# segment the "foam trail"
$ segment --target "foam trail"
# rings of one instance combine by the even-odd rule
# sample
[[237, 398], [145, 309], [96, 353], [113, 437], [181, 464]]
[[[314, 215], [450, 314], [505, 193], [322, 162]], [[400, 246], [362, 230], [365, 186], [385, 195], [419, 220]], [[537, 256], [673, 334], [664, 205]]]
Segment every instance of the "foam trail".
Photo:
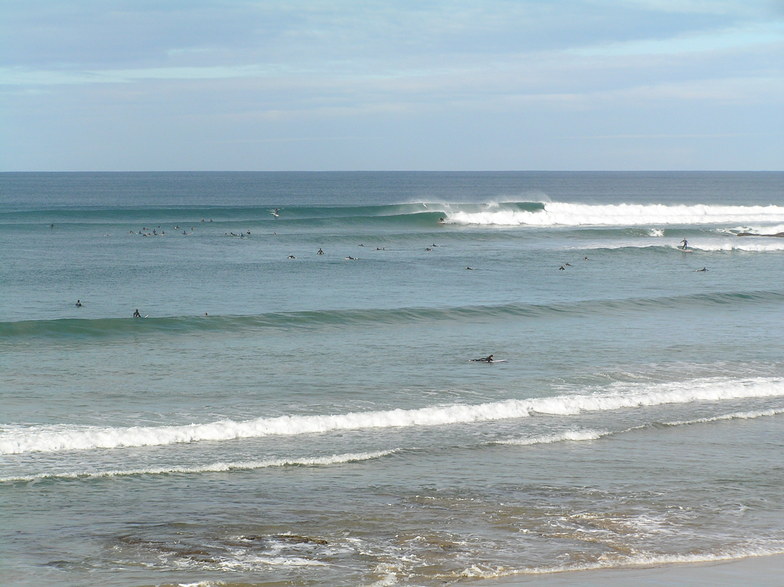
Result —
[[448, 222], [459, 224], [512, 226], [627, 226], [648, 225], [763, 224], [784, 223], [784, 207], [780, 206], [661, 205], [655, 204], [628, 204], [602, 205], [550, 202], [544, 204], [544, 209], [531, 211], [503, 207], [477, 211], [457, 210], [449, 213]]
[[277, 467], [304, 466], [324, 466], [349, 463], [376, 459], [396, 453], [398, 449], [364, 453], [349, 453], [324, 457], [318, 457], [294, 459], [275, 459], [259, 461], [244, 461], [229, 463], [220, 462], [197, 466], [170, 466], [139, 469], [53, 473], [44, 473], [32, 475], [0, 478], [0, 483], [27, 482], [45, 479], [81, 479], [149, 475], [176, 474], [194, 474], [248, 470]]
[[0, 430], [0, 454], [17, 454], [31, 452], [50, 452], [128, 447], [155, 446], [203, 441], [220, 441], [277, 435], [289, 436], [350, 430], [451, 425], [528, 417], [533, 414], [572, 415], [585, 411], [594, 412], [670, 404], [685, 404], [693, 402], [784, 396], [784, 380], [775, 378], [725, 379], [708, 378], [684, 382], [654, 385], [614, 386], [610, 392], [518, 400], [508, 400], [475, 405], [465, 404], [434, 406], [409, 410], [401, 409], [328, 415], [308, 415], [261, 418], [241, 422], [224, 420], [202, 424], [151, 427], [37, 426], [29, 427], [7, 426]]

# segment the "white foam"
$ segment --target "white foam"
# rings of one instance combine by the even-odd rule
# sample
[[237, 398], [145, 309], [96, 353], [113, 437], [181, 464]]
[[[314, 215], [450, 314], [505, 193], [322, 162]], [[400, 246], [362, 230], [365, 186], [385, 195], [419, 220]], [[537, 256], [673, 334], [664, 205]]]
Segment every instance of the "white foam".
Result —
[[465, 404], [431, 406], [417, 409], [400, 409], [327, 415], [295, 415], [239, 421], [224, 420], [200, 424], [150, 427], [105, 427], [58, 425], [52, 426], [6, 427], [0, 431], [0, 454], [11, 454], [151, 446], [208, 441], [220, 441], [277, 435], [286, 436], [323, 433], [335, 431], [462, 424], [528, 417], [536, 413], [559, 415], [571, 415], [586, 411], [608, 411], [665, 404], [684, 404], [694, 402], [784, 396], [784, 380], [776, 378], [727, 379], [708, 378], [683, 382], [660, 384], [615, 385], [595, 393], [518, 400], [514, 399], [475, 405]]
[[44, 479], [78, 479], [149, 475], [174, 474], [192, 474], [249, 470], [275, 467], [298, 466], [324, 466], [371, 460], [394, 454], [398, 449], [392, 450], [362, 453], [350, 453], [321, 457], [293, 459], [275, 459], [258, 461], [220, 462], [197, 466], [176, 466], [156, 467], [140, 469], [51, 473], [44, 473], [33, 475], [0, 478], [0, 483], [29, 482]]
[[738, 419], [753, 419], [784, 414], [784, 409], [771, 409], [767, 410], [744, 412], [739, 412], [711, 417], [682, 421], [675, 421], [663, 423], [667, 426], [677, 426], [707, 423]]
[[541, 444], [546, 444], [570, 441], [587, 441], [596, 440], [613, 433], [606, 431], [582, 430], [571, 430], [558, 434], [541, 436], [529, 438], [521, 438], [499, 441], [498, 444], [502, 444], [526, 446]]
[[479, 211], [453, 210], [448, 213], [449, 223], [472, 225], [527, 226], [631, 226], [648, 225], [763, 224], [784, 223], [784, 206], [661, 205], [657, 204], [628, 204], [602, 205], [547, 202], [543, 210], [527, 211], [501, 206]]
[[704, 241], [697, 243], [690, 242], [690, 248], [703, 251], [732, 251], [765, 252], [784, 251], [784, 238], [766, 239], [759, 237], [736, 237], [731, 240], [708, 241]]

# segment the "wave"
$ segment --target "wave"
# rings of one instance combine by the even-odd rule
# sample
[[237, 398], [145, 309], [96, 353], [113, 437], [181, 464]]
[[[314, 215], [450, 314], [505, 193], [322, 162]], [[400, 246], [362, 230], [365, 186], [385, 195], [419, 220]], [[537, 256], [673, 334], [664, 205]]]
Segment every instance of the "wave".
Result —
[[446, 220], [450, 223], [470, 225], [547, 227], [564, 226], [590, 226], [695, 225], [776, 224], [784, 222], [784, 206], [669, 205], [653, 204], [619, 204], [607, 205], [554, 202], [546, 202], [542, 209], [533, 211], [516, 209], [500, 205], [479, 211], [450, 210]]
[[396, 453], [398, 450], [339, 454], [323, 457], [276, 459], [257, 461], [222, 462], [191, 466], [177, 466], [151, 467], [140, 469], [51, 473], [42, 473], [33, 475], [6, 477], [0, 478], [0, 483], [30, 482], [47, 479], [86, 479], [150, 475], [187, 474], [196, 474], [239, 471], [278, 467], [305, 467], [337, 465], [376, 459]]
[[709, 378], [677, 383], [632, 387], [614, 387], [613, 391], [582, 395], [569, 395], [519, 400], [515, 399], [479, 404], [438, 405], [420, 408], [318, 415], [291, 415], [267, 418], [263, 417], [245, 421], [223, 420], [200, 424], [157, 426], [109, 427], [60, 425], [30, 426], [6, 426], [0, 429], [0, 454], [14, 454], [137, 447], [161, 446], [182, 443], [227, 441], [248, 438], [321, 434], [339, 431], [423, 427], [468, 424], [530, 417], [542, 414], [565, 416], [588, 412], [601, 412], [662, 405], [784, 396], [784, 380], [775, 378], [728, 379]]
[[232, 333], [265, 329], [277, 329], [339, 327], [350, 325], [400, 324], [415, 322], [523, 317], [536, 318], [555, 316], [644, 311], [688, 306], [695, 307], [730, 306], [741, 304], [778, 304], [784, 301], [784, 291], [765, 291], [704, 293], [675, 296], [589, 300], [544, 304], [518, 303], [482, 306], [463, 306], [447, 308], [409, 307], [305, 311], [295, 312], [274, 312], [256, 315], [232, 315], [149, 317], [141, 319], [121, 318], [30, 320], [0, 322], [0, 341], [24, 338], [80, 339], [102, 339], [133, 334], [185, 334], [203, 332], [223, 332]]
[[765, 233], [784, 223], [784, 206], [772, 205], [741, 206], [736, 205], [595, 204], [560, 202], [520, 201], [502, 201], [479, 203], [457, 202], [417, 202], [379, 205], [285, 206], [274, 208], [263, 206], [226, 206], [111, 207], [87, 207], [0, 213], [0, 225], [7, 227], [22, 225], [119, 225], [136, 230], [142, 224], [168, 229], [177, 224], [222, 230], [233, 224], [261, 226], [293, 224], [307, 226], [341, 225], [354, 226], [382, 224], [417, 227], [447, 224], [469, 226], [532, 227], [581, 227], [585, 226], [608, 227], [688, 225], [755, 226], [755, 230]]

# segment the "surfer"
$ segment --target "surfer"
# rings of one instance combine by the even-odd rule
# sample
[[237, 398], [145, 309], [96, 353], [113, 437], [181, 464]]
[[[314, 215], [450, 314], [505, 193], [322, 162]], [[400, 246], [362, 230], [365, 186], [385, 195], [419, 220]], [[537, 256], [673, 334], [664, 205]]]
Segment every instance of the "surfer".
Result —
[[490, 355], [482, 358], [472, 359], [472, 361], [477, 362], [485, 362], [490, 363], [494, 361], [494, 355], [492, 354]]
[[78, 299], [75, 305], [77, 306], [75, 307], [82, 307], [82, 304], [80, 300]]
[[136, 318], [141, 318], [141, 315], [138, 309], [135, 309], [134, 314], [133, 312], [133, 317]]
[[323, 255], [324, 253], [325, 252], [321, 249], [323, 248], [319, 248], [317, 252], [318, 255]]
[[688, 245], [688, 241], [684, 238], [681, 242], [681, 246], [680, 248], [684, 250], [687, 249]]

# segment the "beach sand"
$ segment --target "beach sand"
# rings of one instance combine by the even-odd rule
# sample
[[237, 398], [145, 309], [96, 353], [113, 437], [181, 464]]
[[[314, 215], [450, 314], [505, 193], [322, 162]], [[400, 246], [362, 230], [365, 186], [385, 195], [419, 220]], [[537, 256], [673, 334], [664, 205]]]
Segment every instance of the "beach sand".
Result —
[[784, 586], [784, 555], [752, 557], [737, 560], [705, 563], [682, 564], [639, 568], [608, 569], [568, 572], [543, 575], [518, 575], [474, 583], [482, 586], [523, 585], [550, 587], [578, 586], [583, 587], [623, 587], [632, 585], [636, 587], [667, 587], [675, 585], [681, 587], [780, 587]]

